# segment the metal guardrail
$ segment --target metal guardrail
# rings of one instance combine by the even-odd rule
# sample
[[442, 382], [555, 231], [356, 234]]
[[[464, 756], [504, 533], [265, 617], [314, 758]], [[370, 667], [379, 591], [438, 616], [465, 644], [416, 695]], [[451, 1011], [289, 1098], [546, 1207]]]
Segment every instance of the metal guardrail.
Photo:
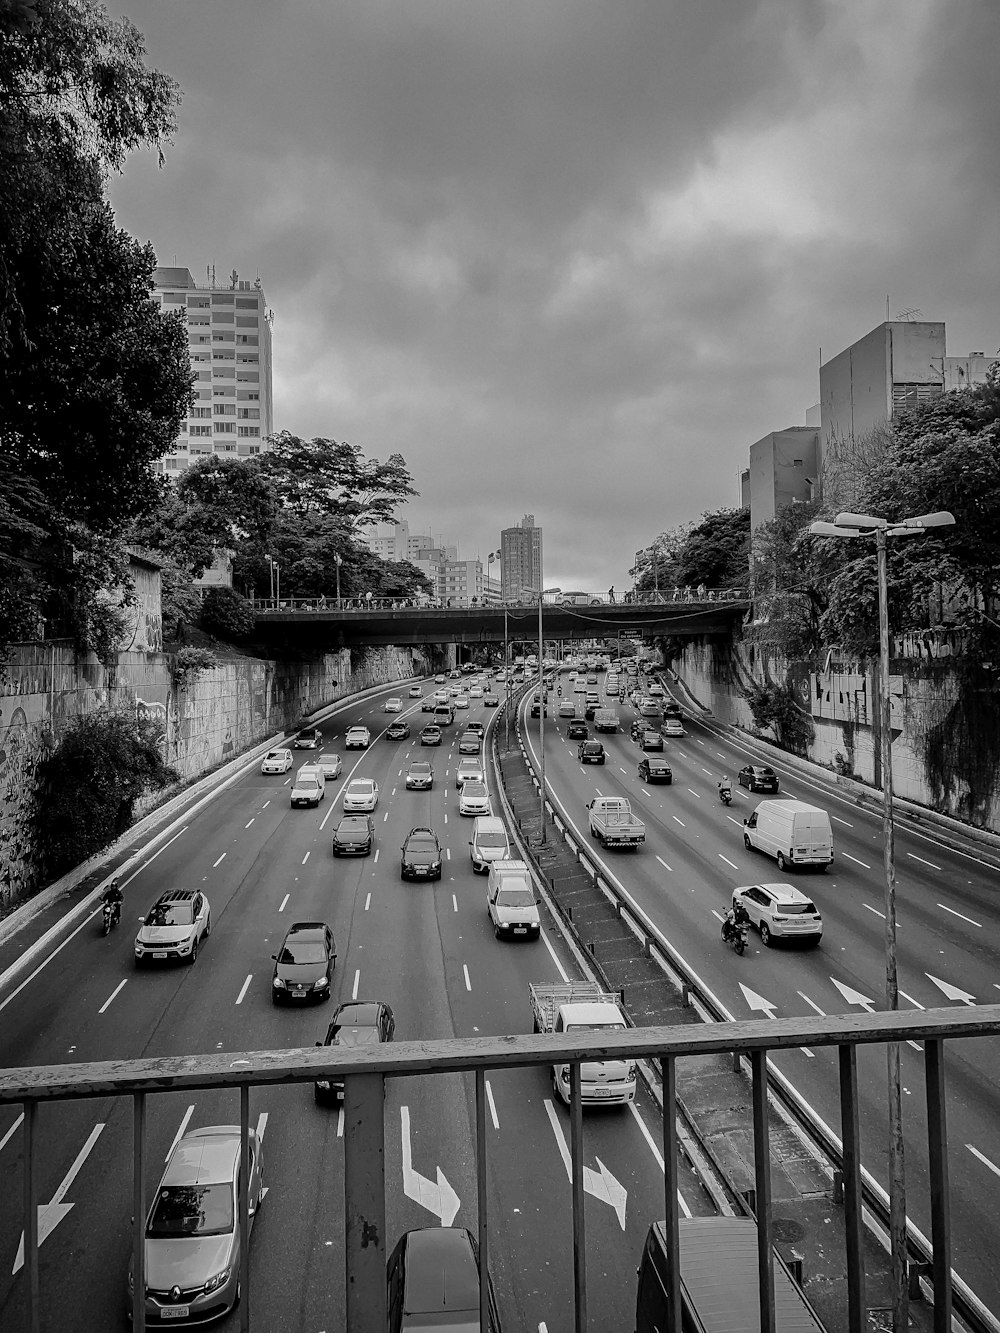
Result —
[[[481, 601], [451, 605], [398, 598], [314, 596], [314, 597], [251, 598], [251, 604], [256, 614], [279, 611], [300, 611], [351, 612], [421, 610], [464, 612], [471, 610], [537, 609], [537, 600]], [[555, 600], [543, 603], [543, 610], [597, 607], [626, 611], [631, 606], [666, 606], [670, 605], [739, 602], [748, 600], [750, 593], [745, 589], [686, 589], [629, 593], [621, 600], [611, 601], [605, 596], [594, 595], [590, 601]]]
[[[573, 1241], [577, 1331], [586, 1329], [583, 1139], [580, 1065], [593, 1060], [656, 1060], [660, 1065], [664, 1094], [662, 1123], [665, 1227], [673, 1276], [669, 1298], [680, 1312], [677, 1143], [674, 1107], [678, 1059], [735, 1052], [749, 1059], [752, 1071], [756, 1204], [760, 1273], [760, 1329], [775, 1333], [768, 1113], [768, 1054], [801, 1046], [838, 1048], [845, 1131], [843, 1166], [851, 1330], [865, 1331], [861, 1217], [863, 1197], [858, 1120], [857, 1047], [907, 1039], [925, 1041], [927, 1132], [932, 1206], [934, 1333], [950, 1333], [953, 1285], [950, 1264], [944, 1041], [973, 1036], [1000, 1037], [1000, 1005], [960, 1011], [922, 1011], [745, 1021], [694, 1027], [629, 1028], [615, 1031], [522, 1035], [395, 1043], [366, 1049], [329, 1047], [200, 1055], [6, 1069], [0, 1073], [0, 1103], [23, 1106], [25, 1329], [38, 1333], [40, 1317], [37, 1181], [39, 1104], [71, 1099], [129, 1096], [133, 1104], [133, 1322], [138, 1333], [144, 1329], [147, 1098], [183, 1090], [228, 1089], [240, 1092], [241, 1175], [238, 1205], [243, 1237], [249, 1235], [249, 1163], [250, 1089], [327, 1079], [344, 1080], [346, 1327], [349, 1333], [386, 1333], [386, 1246], [385, 1079], [457, 1072], [474, 1074], [476, 1092], [476, 1148], [481, 1264], [488, 1268], [489, 1236], [486, 1075], [491, 1071], [569, 1063], [572, 1071], [570, 1101]], [[249, 1244], [240, 1248], [241, 1281], [240, 1329], [250, 1329]]]
[[[580, 843], [546, 795], [545, 807], [562, 837], [599, 890], [640, 941], [644, 952], [679, 982], [685, 1004], [694, 1004], [708, 1022], [729, 1024], [736, 1021], [707, 984], [678, 953], [647, 914], [610, 882], [586, 845]], [[782, 1072], [768, 1062], [767, 1075], [772, 1093], [841, 1177], [850, 1169], [848, 1149], [826, 1124], [817, 1118]], [[960, 1277], [949, 1269], [949, 1308], [967, 1324], [972, 1333], [1000, 1333], [1000, 1320], [980, 1300]], [[933, 1243], [907, 1218], [907, 1243], [910, 1256], [911, 1286], [938, 1273]], [[888, 1194], [872, 1175], [859, 1164], [863, 1203], [886, 1232], [889, 1227], [890, 1203]], [[518, 728], [518, 742], [537, 791], [540, 783]], [[567, 926], [576, 933], [571, 919], [566, 921]], [[944, 1114], [943, 1098], [938, 1113]]]

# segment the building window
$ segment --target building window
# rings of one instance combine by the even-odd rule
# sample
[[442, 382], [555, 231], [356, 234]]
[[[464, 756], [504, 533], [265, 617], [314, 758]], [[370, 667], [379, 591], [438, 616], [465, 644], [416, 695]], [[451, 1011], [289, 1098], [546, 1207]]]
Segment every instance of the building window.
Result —
[[188, 309], [208, 309], [210, 305], [209, 298], [200, 296], [188, 296], [187, 301]]
[[210, 425], [199, 425], [195, 424], [190, 427], [189, 434], [193, 437], [210, 436], [212, 432]]
[[191, 409], [190, 415], [194, 418], [206, 418], [211, 416], [211, 410], [207, 407], [195, 407]]
[[188, 327], [205, 326], [210, 325], [210, 320], [208, 316], [190, 316], [187, 321]]
[[261, 447], [258, 445], [250, 445], [248, 452], [250, 456], [259, 455], [261, 451]]
[[234, 296], [230, 293], [225, 293], [213, 292], [211, 298], [213, 306], [230, 306], [234, 305]]
[[235, 424], [224, 421], [217, 421], [213, 423], [214, 433], [233, 434], [235, 431]]
[[239, 437], [259, 438], [260, 432], [260, 427], [248, 427], [240, 426], [238, 430]]
[[228, 398], [233, 396], [233, 388], [230, 386], [213, 388], [212, 393], [212, 397], [221, 397]]
[[242, 345], [255, 346], [259, 346], [259, 338], [254, 335], [236, 334], [236, 342]]
[[213, 411], [215, 416], [235, 416], [235, 404], [222, 402], [213, 404]]
[[260, 397], [259, 391], [237, 390], [237, 399], [241, 401], [259, 401]]
[[237, 413], [238, 417], [249, 420], [259, 420], [260, 416], [260, 408], [240, 408]]
[[234, 316], [231, 312], [223, 311], [212, 311], [212, 323], [216, 325], [225, 324], [234, 324]]
[[259, 372], [247, 371], [237, 371], [237, 381], [245, 383], [259, 383]]
[[258, 306], [258, 302], [257, 298], [250, 298], [236, 297], [235, 304], [237, 309], [253, 310], [257, 310]]

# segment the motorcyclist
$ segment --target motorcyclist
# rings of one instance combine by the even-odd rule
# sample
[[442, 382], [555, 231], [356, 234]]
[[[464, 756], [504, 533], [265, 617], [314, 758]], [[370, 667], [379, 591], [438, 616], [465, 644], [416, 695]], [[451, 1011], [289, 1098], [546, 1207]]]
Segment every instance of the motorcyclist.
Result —
[[[101, 896], [104, 912], [110, 917], [110, 924], [114, 924], [120, 919], [123, 900], [123, 895], [117, 879], [113, 878], [107, 886]], [[105, 929], [109, 928], [107, 922]]]
[[727, 802], [732, 800], [732, 789], [730, 779], [724, 774], [718, 782], [719, 799]]
[[728, 939], [739, 927], [750, 924], [750, 918], [745, 905], [738, 901], [733, 903], [726, 915], [723, 925], [724, 938]]

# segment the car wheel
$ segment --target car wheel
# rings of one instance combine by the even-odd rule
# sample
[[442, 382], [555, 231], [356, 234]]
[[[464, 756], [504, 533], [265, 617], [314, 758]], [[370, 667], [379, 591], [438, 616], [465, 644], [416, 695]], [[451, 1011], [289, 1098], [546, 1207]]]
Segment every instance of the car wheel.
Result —
[[206, 925], [203, 937], [203, 939], [207, 939], [211, 932], [211, 919], [210, 913], [206, 921]]
[[752, 850], [752, 844], [748, 834], [744, 833], [743, 837], [746, 850]]
[[780, 871], [785, 872], [787, 863], [784, 854], [779, 850], [776, 857], [777, 866]]
[[665, 780], [665, 785], [672, 785], [672, 777], [667, 777]]
[[194, 965], [198, 954], [198, 941], [196, 940], [192, 946], [191, 953], [189, 957], [189, 965]]
[[759, 932], [761, 941], [764, 947], [771, 947], [772, 939], [771, 933], [766, 923], [761, 922], [759, 926]]

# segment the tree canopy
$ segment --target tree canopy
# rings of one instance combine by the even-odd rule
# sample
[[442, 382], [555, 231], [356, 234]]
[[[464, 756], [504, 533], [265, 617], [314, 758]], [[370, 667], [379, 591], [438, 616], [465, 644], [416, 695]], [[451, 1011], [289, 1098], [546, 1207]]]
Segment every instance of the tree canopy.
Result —
[[282, 505], [296, 512], [318, 512], [335, 518], [355, 529], [370, 523], [391, 521], [400, 502], [416, 493], [402, 455], [391, 453], [385, 462], [366, 458], [358, 445], [319, 437], [307, 441], [282, 430], [273, 437], [271, 450], [259, 456], [259, 466], [272, 481]]

